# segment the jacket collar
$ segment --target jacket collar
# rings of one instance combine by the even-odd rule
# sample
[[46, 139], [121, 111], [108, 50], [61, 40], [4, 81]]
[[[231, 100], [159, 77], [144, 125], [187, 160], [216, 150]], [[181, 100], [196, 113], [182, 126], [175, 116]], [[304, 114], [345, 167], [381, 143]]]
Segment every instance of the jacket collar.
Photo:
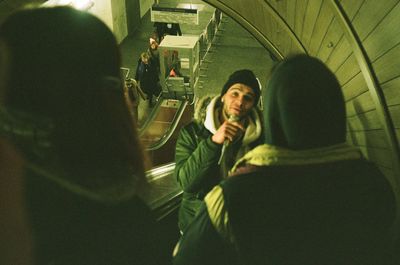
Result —
[[305, 165], [325, 163], [346, 160], [362, 159], [362, 155], [359, 149], [344, 143], [326, 147], [296, 151], [276, 146], [266, 144], [258, 146], [244, 155], [242, 158], [237, 161], [231, 171], [232, 172], [236, 171], [237, 168], [246, 164], [258, 166], [281, 165]]

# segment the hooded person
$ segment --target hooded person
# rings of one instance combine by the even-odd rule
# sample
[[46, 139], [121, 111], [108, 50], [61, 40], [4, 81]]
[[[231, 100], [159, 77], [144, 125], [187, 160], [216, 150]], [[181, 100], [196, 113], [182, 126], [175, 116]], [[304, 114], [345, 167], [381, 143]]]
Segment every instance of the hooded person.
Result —
[[179, 226], [182, 232], [194, 217], [202, 202], [205, 195], [226, 176], [229, 169], [233, 166], [235, 161], [245, 153], [262, 142], [262, 123], [257, 105], [260, 95], [260, 88], [258, 80], [252, 71], [244, 69], [232, 73], [223, 87], [220, 95], [213, 97], [206, 97], [199, 100], [196, 106], [194, 121], [183, 127], [177, 140], [175, 158], [176, 165], [175, 170], [175, 176], [184, 192], [179, 212]]
[[265, 135], [265, 143], [250, 151], [236, 163], [228, 179], [215, 187], [205, 198], [205, 203], [182, 237], [175, 250], [174, 264], [236, 264], [333, 264], [337, 265], [354, 264], [385, 264], [385, 251], [388, 247], [388, 235], [395, 216], [395, 201], [393, 191], [384, 176], [375, 165], [363, 158], [360, 151], [346, 143], [346, 124], [344, 99], [338, 82], [333, 73], [319, 60], [305, 55], [298, 55], [281, 62], [274, 71], [263, 96]]

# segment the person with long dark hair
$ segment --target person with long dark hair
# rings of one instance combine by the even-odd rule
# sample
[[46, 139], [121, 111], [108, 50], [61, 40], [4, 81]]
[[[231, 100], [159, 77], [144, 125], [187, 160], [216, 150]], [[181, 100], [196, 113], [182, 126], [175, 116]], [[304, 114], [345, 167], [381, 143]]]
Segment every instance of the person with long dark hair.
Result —
[[120, 53], [115, 37], [105, 24], [93, 15], [67, 7], [23, 9], [8, 17], [0, 27], [0, 42], [4, 43], [10, 54], [8, 79], [6, 85], [4, 105], [0, 108], [1, 134], [9, 137], [22, 153], [26, 161], [24, 173], [25, 194], [35, 253], [36, 264], [153, 264], [158, 253], [151, 251], [154, 244], [151, 234], [154, 223], [149, 209], [138, 196], [139, 190], [146, 186], [142, 150], [135, 127], [124, 97], [123, 81], [120, 75]]

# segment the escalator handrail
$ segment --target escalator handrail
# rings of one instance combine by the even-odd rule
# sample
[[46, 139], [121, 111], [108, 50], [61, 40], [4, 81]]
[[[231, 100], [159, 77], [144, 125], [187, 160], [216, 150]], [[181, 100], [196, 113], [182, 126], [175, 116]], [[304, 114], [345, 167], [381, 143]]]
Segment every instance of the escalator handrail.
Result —
[[189, 102], [185, 100], [180, 106], [176, 114], [175, 115], [171, 125], [168, 130], [160, 139], [160, 140], [146, 148], [147, 152], [148, 151], [156, 150], [160, 148], [170, 139], [176, 128], [187, 106]]
[[157, 103], [154, 107], [150, 113], [148, 117], [144, 123], [139, 129], [139, 137], [141, 137], [147, 129], [148, 127], [154, 119], [160, 108], [161, 104], [163, 100], [163, 98], [164, 97], [160, 96], [157, 101]]
[[[157, 221], [159, 221], [166, 217], [177, 210], [180, 204], [183, 192], [180, 188], [175, 190], [171, 190], [171, 192], [166, 196], [161, 197], [156, 200], [151, 201], [147, 202], [151, 210], [152, 210]], [[147, 179], [150, 185], [154, 182], [164, 177], [167, 177], [173, 175], [175, 167], [175, 163], [173, 162], [147, 171], [146, 174]]]
[[175, 162], [173, 162], [155, 168], [149, 169], [151, 170], [146, 171], [146, 177], [149, 183], [150, 182], [151, 182], [170, 174], [173, 173], [173, 172], [175, 168]]

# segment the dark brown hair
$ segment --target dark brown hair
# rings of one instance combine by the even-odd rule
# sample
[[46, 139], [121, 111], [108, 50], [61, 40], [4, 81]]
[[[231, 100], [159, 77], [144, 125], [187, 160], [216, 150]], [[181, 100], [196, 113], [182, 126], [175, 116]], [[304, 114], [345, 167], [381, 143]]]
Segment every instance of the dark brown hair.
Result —
[[67, 7], [55, 7], [53, 8], [39, 8], [22, 10], [10, 16], [0, 28], [0, 39], [7, 45], [10, 52], [10, 76], [7, 85], [5, 104], [7, 108], [19, 110], [40, 117], [45, 117], [52, 121], [54, 128], [49, 137], [52, 151], [70, 180], [86, 186], [104, 186], [131, 180], [136, 176], [137, 180], [144, 180], [143, 155], [136, 128], [132, 121], [124, 99], [123, 84], [120, 75], [120, 52], [114, 36], [107, 26], [93, 15]]

